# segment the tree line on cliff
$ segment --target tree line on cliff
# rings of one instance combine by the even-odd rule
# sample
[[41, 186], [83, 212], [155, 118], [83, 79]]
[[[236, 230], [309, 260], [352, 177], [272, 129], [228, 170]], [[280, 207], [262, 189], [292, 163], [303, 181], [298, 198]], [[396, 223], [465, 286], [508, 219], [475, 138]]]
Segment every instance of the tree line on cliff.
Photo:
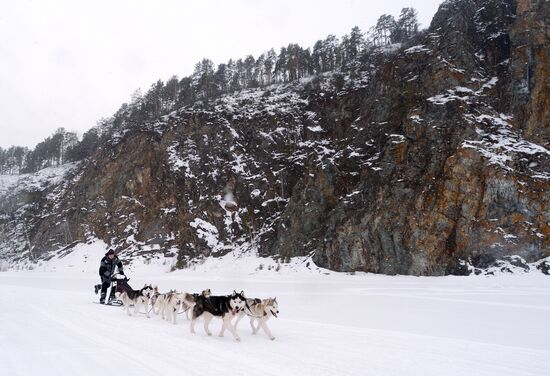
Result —
[[304, 48], [294, 43], [281, 47], [278, 53], [272, 48], [256, 58], [251, 55], [216, 65], [211, 60], [206, 58], [197, 63], [192, 75], [181, 78], [173, 76], [165, 82], [157, 80], [144, 95], [138, 88], [132, 95], [129, 103], [124, 103], [112, 117], [98, 121], [97, 125], [84, 133], [82, 139], [78, 139], [76, 133], [61, 128], [31, 149], [14, 145], [6, 149], [0, 148], [0, 174], [14, 174], [34, 172], [46, 167], [56, 166], [67, 162], [83, 160], [92, 154], [108, 134], [104, 131], [110, 127], [116, 128], [122, 125], [137, 125], [153, 120], [174, 109], [200, 102], [205, 104], [222, 95], [242, 90], [267, 86], [273, 84], [286, 83], [327, 72], [346, 72], [359, 67], [373, 50], [387, 45], [406, 42], [420, 31], [415, 8], [403, 8], [397, 19], [387, 14], [380, 16], [376, 24], [365, 33], [358, 27], [353, 27], [350, 33], [339, 38], [332, 34], [316, 42], [312, 48]]

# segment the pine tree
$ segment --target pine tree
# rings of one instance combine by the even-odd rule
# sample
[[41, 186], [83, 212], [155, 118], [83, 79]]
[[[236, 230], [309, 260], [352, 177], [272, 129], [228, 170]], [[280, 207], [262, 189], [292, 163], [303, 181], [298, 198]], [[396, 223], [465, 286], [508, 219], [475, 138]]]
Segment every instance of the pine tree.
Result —
[[228, 68], [227, 64], [219, 64], [213, 79], [214, 79], [214, 84], [216, 88], [216, 91], [220, 93], [227, 93], [229, 89], [229, 77], [230, 77]]
[[139, 110], [141, 107], [143, 103], [143, 96], [142, 92], [140, 88], [138, 88], [132, 93], [130, 102], [130, 106], [131, 106]]
[[208, 103], [208, 99], [214, 97], [216, 93], [216, 86], [214, 82], [214, 65], [212, 61], [205, 58], [201, 62], [197, 63], [195, 67], [195, 71], [193, 75], [193, 82], [196, 88], [197, 96], [200, 99]]
[[394, 17], [390, 15], [384, 14], [377, 19], [377, 23], [371, 30], [371, 37], [375, 46], [381, 46], [386, 45], [392, 43], [391, 36], [394, 32], [396, 27], [396, 23]]
[[339, 44], [339, 40], [336, 36], [331, 34], [325, 39], [324, 43], [324, 47], [325, 51], [324, 54], [326, 61], [324, 65], [326, 66], [325, 71], [332, 71], [339, 67], [338, 63], [340, 59], [339, 56], [341, 55], [339, 49], [340, 49]]
[[177, 76], [172, 76], [166, 83], [163, 88], [161, 92], [161, 98], [163, 103], [163, 107], [167, 107], [176, 101], [179, 88], [179, 81]]
[[324, 66], [326, 58], [324, 55], [325, 51], [324, 50], [324, 44], [322, 40], [318, 40], [315, 44], [313, 48], [313, 51], [311, 55], [312, 67], [315, 73], [319, 74], [320, 73], [325, 71]]
[[277, 82], [286, 82], [287, 80], [287, 65], [288, 61], [287, 54], [287, 49], [284, 47], [282, 47], [278, 56], [277, 59], [275, 66], [274, 71], [275, 78]]
[[419, 26], [417, 18], [417, 11], [413, 8], [403, 8], [400, 15], [398, 20], [396, 22], [394, 31], [392, 35], [392, 40], [395, 42], [403, 42], [409, 39], [418, 32], [418, 28]]
[[273, 79], [274, 72], [274, 68], [276, 64], [277, 59], [277, 55], [274, 49], [271, 49], [267, 52], [264, 64], [264, 70], [265, 80], [266, 84], [271, 84]]
[[264, 74], [265, 66], [265, 61], [266, 57], [265, 53], [262, 53], [258, 58], [255, 63], [254, 66], [254, 75], [256, 78], [259, 87], [260, 86], [264, 86], [265, 84], [265, 72]]
[[258, 87], [259, 85], [256, 66], [256, 61], [252, 55], [248, 55], [245, 59], [243, 63], [244, 72], [245, 80], [245, 87], [249, 88]]
[[145, 112], [146, 118], [150, 118], [158, 116], [161, 114], [163, 108], [162, 103], [162, 93], [164, 89], [164, 84], [161, 79], [159, 80], [151, 86], [149, 90], [144, 97], [142, 107]]
[[349, 38], [349, 41], [347, 54], [349, 59], [355, 59], [359, 54], [364, 43], [364, 38], [363, 34], [359, 28], [356, 26], [352, 28]]
[[300, 54], [300, 47], [296, 44], [289, 44], [286, 50], [286, 70], [288, 73], [288, 81], [295, 81], [298, 77], [299, 62]]
[[234, 72], [231, 84], [231, 90], [234, 91], [239, 90], [245, 87], [246, 87], [244, 68], [244, 64], [242, 59], [238, 59], [235, 64]]

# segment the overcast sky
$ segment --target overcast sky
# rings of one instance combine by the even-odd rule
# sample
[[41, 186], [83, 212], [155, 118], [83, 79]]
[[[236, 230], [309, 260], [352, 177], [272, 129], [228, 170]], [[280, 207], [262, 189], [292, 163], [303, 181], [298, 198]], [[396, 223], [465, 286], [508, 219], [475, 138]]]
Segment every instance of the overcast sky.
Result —
[[273, 47], [278, 51], [280, 47], [292, 42], [308, 48], [329, 34], [344, 35], [356, 24], [365, 32], [381, 14], [388, 13], [397, 17], [402, 7], [413, 6], [417, 9], [422, 26], [427, 27], [441, 0], [392, 0], [388, 1], [354, 0], [204, 0], [186, 1], [154, 0], [146, 1], [128, 0], [92, 1], [0, 0], [0, 147], [15, 145], [33, 147], [60, 127], [82, 134], [101, 118], [111, 116], [123, 102], [128, 101], [132, 92], [139, 87], [144, 92], [158, 79], [166, 80], [173, 75], [181, 77], [191, 74], [195, 63], [206, 56], [216, 64], [251, 54], [255, 56]]

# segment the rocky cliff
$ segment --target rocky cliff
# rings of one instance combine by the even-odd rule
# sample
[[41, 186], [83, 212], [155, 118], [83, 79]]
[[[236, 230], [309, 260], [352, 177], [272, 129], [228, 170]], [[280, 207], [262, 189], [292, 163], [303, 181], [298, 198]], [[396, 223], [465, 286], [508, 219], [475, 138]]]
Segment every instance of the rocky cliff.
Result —
[[69, 252], [73, 244], [99, 238], [131, 256], [154, 257], [161, 252], [178, 260], [177, 266], [236, 250], [249, 250], [284, 260], [294, 256], [312, 255], [316, 264], [333, 270], [418, 275], [466, 274], [505, 259], [532, 262], [550, 257], [550, 2], [542, 0], [454, 0], [443, 2], [428, 29], [409, 43], [372, 49], [348, 69], [283, 84], [225, 95], [213, 101], [175, 109], [151, 123], [111, 125], [106, 142], [89, 159], [65, 169], [65, 178], [42, 184], [31, 184], [4, 192], [0, 204], [1, 257], [12, 260], [51, 257], [53, 251]]

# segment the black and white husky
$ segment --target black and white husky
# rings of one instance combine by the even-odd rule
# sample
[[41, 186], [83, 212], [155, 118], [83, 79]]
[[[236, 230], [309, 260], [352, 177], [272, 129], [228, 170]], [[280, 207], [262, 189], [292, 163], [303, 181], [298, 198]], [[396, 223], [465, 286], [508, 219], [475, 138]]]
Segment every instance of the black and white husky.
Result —
[[[244, 309], [239, 312], [234, 327], [236, 328], [240, 320], [246, 315], [250, 317], [250, 325], [252, 329], [252, 333], [255, 334], [259, 331], [260, 327], [272, 341], [275, 339], [267, 325], [267, 321], [272, 317], [277, 317], [279, 312], [276, 298], [263, 299], [263, 300], [257, 298], [253, 299], [247, 298], [246, 300]], [[219, 336], [223, 336], [224, 329], [223, 326]], [[254, 324], [256, 320], [258, 323], [257, 328]]]
[[150, 285], [144, 285], [143, 289], [137, 290], [129, 289], [121, 294], [121, 299], [123, 303], [124, 308], [129, 316], [132, 316], [129, 309], [131, 305], [134, 305], [134, 313], [137, 314], [141, 305], [144, 305], [147, 317], [149, 318], [149, 309], [148, 311], [149, 300], [153, 291], [153, 287]]
[[192, 319], [190, 327], [190, 331], [194, 334], [195, 332], [194, 328], [196, 320], [202, 316], [204, 317], [204, 327], [205, 331], [209, 336], [212, 335], [208, 327], [209, 324], [213, 317], [220, 317], [223, 321], [223, 328], [229, 330], [233, 335], [236, 341], [241, 341], [231, 321], [231, 319], [237, 315], [245, 306], [245, 298], [243, 290], [238, 294], [235, 290], [231, 295], [225, 296], [211, 296], [207, 297], [201, 296], [197, 297], [193, 310]]

